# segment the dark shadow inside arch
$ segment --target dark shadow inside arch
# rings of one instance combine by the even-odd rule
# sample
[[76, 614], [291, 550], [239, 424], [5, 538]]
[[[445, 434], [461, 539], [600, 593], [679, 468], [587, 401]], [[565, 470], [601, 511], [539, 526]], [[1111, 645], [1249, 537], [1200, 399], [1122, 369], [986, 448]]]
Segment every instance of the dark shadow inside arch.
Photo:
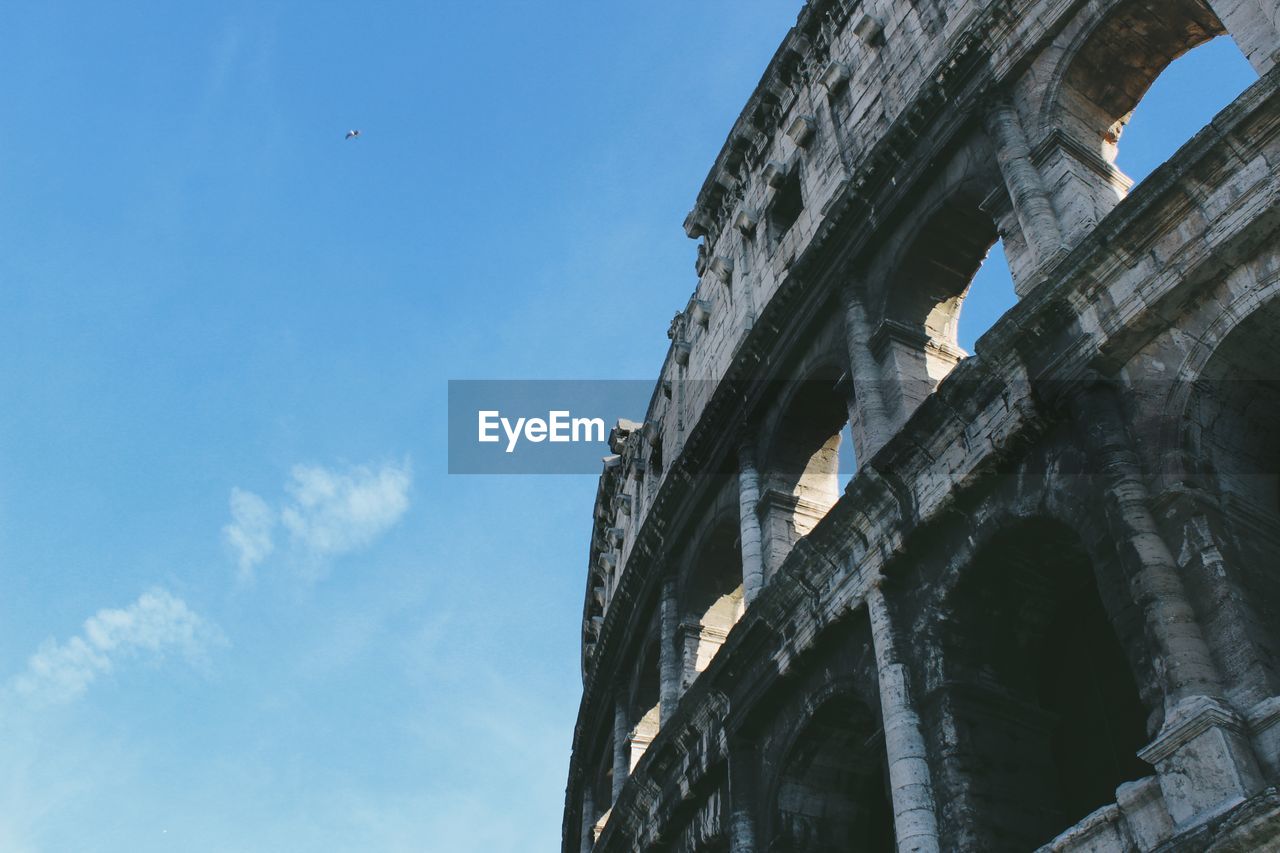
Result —
[[796, 542], [811, 531], [838, 500], [842, 492], [841, 476], [842, 460], [852, 463], [854, 451], [844, 440], [849, 417], [849, 394], [845, 372], [837, 367], [825, 367], [810, 373], [805, 379], [783, 384], [784, 410], [772, 429], [761, 460], [761, 499], [757, 509], [760, 515], [766, 576], [777, 569]]
[[974, 800], [985, 841], [995, 847], [1034, 849], [1102, 805], [1115, 801], [1116, 786], [1152, 773], [1135, 754], [1145, 743], [1145, 712], [1125, 655], [1099, 595], [1092, 566], [1074, 532], [1052, 521], [1028, 521], [1002, 532], [978, 552], [949, 601], [944, 646], [948, 683], [957, 724], [960, 763], [964, 766], [969, 797]]
[[895, 837], [882, 738], [874, 719], [865, 706], [853, 697], [839, 696], [827, 700], [809, 720], [785, 759], [774, 797], [774, 825], [769, 853], [844, 853], [850, 851], [889, 853], [895, 849]]
[[1280, 441], [1277, 437], [1280, 411], [1280, 300], [1272, 300], [1238, 325], [1217, 347], [1194, 385], [1185, 411], [1183, 427], [1195, 485], [1217, 496], [1217, 512], [1221, 512], [1221, 545], [1227, 550], [1224, 569], [1238, 587], [1248, 615], [1243, 626], [1249, 641], [1235, 653], [1242, 661], [1257, 656], [1250, 664], [1248, 676], [1270, 693], [1280, 688], [1280, 574], [1275, 568], [1280, 557]]
[[683, 680], [687, 687], [709, 664], [744, 611], [741, 551], [738, 527], [733, 520], [724, 520], [715, 526], [703, 540], [688, 567], [680, 595], [680, 645], [683, 664]]

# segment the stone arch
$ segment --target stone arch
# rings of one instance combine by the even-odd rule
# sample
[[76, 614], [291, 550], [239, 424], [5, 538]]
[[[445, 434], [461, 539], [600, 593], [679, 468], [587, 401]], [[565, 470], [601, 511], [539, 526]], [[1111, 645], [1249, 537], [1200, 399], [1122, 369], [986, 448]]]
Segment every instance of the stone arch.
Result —
[[658, 732], [660, 723], [660, 699], [661, 689], [659, 620], [655, 619], [639, 655], [627, 694], [625, 708], [629, 742], [629, 762], [628, 771], [633, 770]]
[[849, 688], [834, 685], [814, 696], [809, 714], [802, 720], [784, 751], [778, 774], [770, 786], [770, 830], [765, 849], [771, 853], [833, 853], [850, 850], [891, 853], [895, 848], [893, 817], [883, 742], [874, 711]]
[[1280, 421], [1280, 348], [1274, 331], [1280, 327], [1280, 300], [1271, 298], [1233, 322], [1186, 388], [1186, 398], [1177, 419], [1188, 487], [1216, 495], [1216, 505], [1207, 504], [1188, 532], [1206, 539], [1197, 552], [1201, 561], [1221, 563], [1202, 567], [1229, 582], [1220, 592], [1234, 599], [1229, 654], [1220, 655], [1233, 682], [1257, 698], [1275, 693], [1280, 686], [1280, 575], [1274, 570], [1280, 553], [1280, 444], [1275, 431]]
[[895, 398], [888, 403], [906, 418], [967, 355], [958, 345], [957, 335], [962, 305], [974, 278], [1000, 236], [996, 221], [984, 204], [996, 186], [999, 177], [992, 173], [967, 176], [922, 212], [921, 222], [903, 242], [886, 277], [887, 285], [882, 322], [871, 340], [871, 347], [887, 374], [897, 380], [885, 386]]
[[772, 576], [796, 542], [811, 531], [840, 497], [840, 461], [845, 427], [849, 419], [849, 401], [845, 368], [832, 361], [823, 361], [814, 366], [798, 381], [785, 383], [761, 449], [761, 495], [759, 507], [766, 577]]
[[744, 611], [744, 594], [740, 543], [736, 507], [726, 505], [712, 517], [690, 551], [692, 558], [686, 562], [678, 593], [679, 613], [679, 636], [677, 646], [681, 651], [683, 667], [682, 681], [685, 688], [707, 667]]
[[1098, 590], [1098, 580], [1087, 546], [1066, 524], [1038, 516], [1006, 525], [975, 549], [971, 562], [944, 600], [940, 632], [943, 681], [956, 741], [946, 775], [963, 778], [958, 799], [943, 806], [943, 812], [970, 809], [980, 820], [967, 829], [988, 844], [1003, 847], [1036, 847], [1114, 798], [1117, 785], [1149, 775], [1152, 770], [1135, 756], [1147, 739], [1147, 712], [1127, 657]]
[[581, 843], [584, 853], [591, 850], [607, 822], [613, 801], [614, 743], [613, 731], [609, 730], [600, 740], [600, 748], [593, 764], [589, 765], [589, 776], [584, 786], [582, 839]]
[[1115, 165], [1121, 134], [1136, 106], [1166, 67], [1187, 52], [1227, 31], [1206, 0], [1122, 0], [1099, 7], [1085, 6], [1078, 21], [1064, 33], [1057, 48], [1048, 53], [1055, 59], [1039, 118], [1043, 138], [1035, 153], [1068, 244], [1074, 243], [1111, 211], [1128, 193], [1133, 181]]

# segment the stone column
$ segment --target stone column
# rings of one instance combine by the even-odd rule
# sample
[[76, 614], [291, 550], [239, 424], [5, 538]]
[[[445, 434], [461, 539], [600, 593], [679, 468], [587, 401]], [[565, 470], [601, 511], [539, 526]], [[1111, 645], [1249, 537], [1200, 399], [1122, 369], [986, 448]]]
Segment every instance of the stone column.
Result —
[[1280, 50], [1280, 13], [1274, 0], [1208, 0], [1208, 4], [1258, 74], [1263, 76], [1275, 66]]
[[760, 480], [756, 465], [754, 444], [746, 440], [738, 450], [739, 472], [739, 503], [741, 556], [744, 599], [747, 607], [753, 602], [766, 582], [764, 571], [761, 528], [758, 512], [760, 496]]
[[1073, 419], [1084, 440], [1111, 536], [1124, 567], [1136, 603], [1142, 611], [1164, 697], [1164, 722], [1154, 741], [1138, 753], [1139, 757], [1156, 767], [1169, 814], [1179, 829], [1251, 795], [1263, 784], [1244, 721], [1225, 701], [1218, 671], [1187, 595], [1173, 555], [1159, 533], [1139, 459], [1127, 431], [1117, 392], [1106, 383], [1091, 378], [1077, 382], [1068, 400]]
[[677, 578], [672, 575], [663, 580], [660, 617], [659, 657], [660, 675], [660, 724], [664, 725], [673, 713], [680, 699], [683, 679], [681, 658], [682, 642], [680, 635], [677, 590]]
[[922, 725], [910, 692], [906, 667], [902, 662], [886, 602], [878, 578], [867, 592], [867, 603], [877, 665], [886, 753], [891, 787], [897, 848], [900, 853], [936, 853], [939, 849], [939, 838], [931, 780]]
[[592, 786], [589, 778], [584, 786], [581, 826], [581, 836], [580, 847], [581, 853], [589, 853], [594, 846], [595, 840], [594, 828], [596, 820]]
[[850, 409], [850, 420], [855, 441], [862, 445], [855, 449], [859, 465], [875, 454], [893, 434], [899, 424], [899, 412], [892, 411], [885, 396], [883, 375], [871, 347], [872, 330], [868, 318], [864, 300], [866, 295], [851, 283], [843, 289], [843, 301], [845, 333], [854, 397]]
[[1032, 161], [1030, 147], [1016, 109], [1007, 99], [1001, 98], [990, 104], [984, 114], [985, 127], [995, 146], [997, 159], [1017, 220], [1027, 244], [1033, 253], [1035, 266], [1040, 267], [1063, 251], [1063, 237], [1050, 199], [1044, 187], [1041, 175]]
[[757, 849], [754, 815], [754, 806], [756, 799], [756, 752], [749, 744], [734, 743], [729, 746], [729, 817], [728, 822], [730, 853], [756, 853]]
[[612, 786], [612, 795], [615, 804], [630, 773], [630, 728], [628, 723], [625, 702], [619, 699], [615, 706], [614, 737], [614, 756]]

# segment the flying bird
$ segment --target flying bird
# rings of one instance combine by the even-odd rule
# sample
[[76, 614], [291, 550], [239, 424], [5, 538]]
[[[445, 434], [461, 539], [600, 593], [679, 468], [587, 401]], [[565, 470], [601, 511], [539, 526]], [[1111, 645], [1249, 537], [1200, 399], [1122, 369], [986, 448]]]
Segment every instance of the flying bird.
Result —
[[361, 135], [361, 131], [357, 129], [352, 129], [354, 130], [349, 130], [346, 134], [345, 139], [350, 140], [358, 137]]

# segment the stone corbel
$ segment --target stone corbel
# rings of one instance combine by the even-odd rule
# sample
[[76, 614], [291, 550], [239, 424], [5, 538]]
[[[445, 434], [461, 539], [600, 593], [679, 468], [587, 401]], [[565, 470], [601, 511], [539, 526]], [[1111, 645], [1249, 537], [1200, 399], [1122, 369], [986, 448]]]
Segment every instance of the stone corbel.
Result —
[[884, 44], [883, 25], [881, 21], [869, 14], [864, 14], [853, 28], [854, 33], [866, 44], [870, 46], [880, 46]]
[[723, 283], [727, 285], [732, 282], [732, 275], [734, 268], [734, 262], [731, 258], [723, 256], [716, 256], [711, 261], [709, 265], [710, 271]]
[[624, 528], [618, 527], [611, 527], [607, 532], [607, 539], [615, 546], [621, 545], [622, 542], [625, 536], [625, 532]]
[[775, 160], [770, 160], [765, 166], [762, 173], [762, 177], [767, 186], [776, 189], [784, 185], [789, 171], [787, 165]]
[[812, 139], [817, 127], [815, 119], [808, 115], [797, 115], [787, 127], [786, 133], [798, 147], [807, 147]]
[[846, 64], [836, 61], [831, 61], [823, 72], [820, 78], [820, 83], [830, 94], [834, 94], [847, 85], [851, 76], [851, 70]]
[[617, 565], [617, 555], [611, 551], [599, 554], [597, 561], [601, 569], [607, 573], [614, 571]]
[[754, 211], [748, 208], [743, 208], [738, 213], [734, 221], [734, 225], [741, 234], [749, 237], [754, 233], [758, 224], [758, 216]]
[[607, 471], [617, 469], [622, 463], [622, 457], [618, 454], [612, 454], [602, 457], [603, 468]]
[[673, 352], [676, 363], [680, 366], [687, 367], [689, 363], [692, 346], [688, 341], [678, 340], [673, 343]]
[[613, 502], [613, 506], [614, 510], [623, 515], [630, 515], [631, 512], [632, 500], [630, 495], [622, 494], [614, 495]]
[[689, 213], [684, 222], [684, 230], [690, 239], [697, 239], [705, 236], [709, 233], [711, 225], [710, 219], [705, 211], [701, 208], [697, 207]]
[[696, 324], [704, 328], [708, 328], [711, 315], [711, 307], [708, 301], [694, 298], [690, 303], [688, 310], [690, 319]]

